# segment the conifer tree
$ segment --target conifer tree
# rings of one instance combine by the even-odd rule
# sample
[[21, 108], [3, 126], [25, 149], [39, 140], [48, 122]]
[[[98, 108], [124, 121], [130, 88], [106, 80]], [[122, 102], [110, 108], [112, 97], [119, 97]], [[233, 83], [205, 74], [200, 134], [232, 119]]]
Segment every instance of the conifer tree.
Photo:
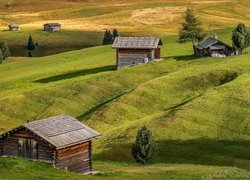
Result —
[[103, 44], [102, 42], [103, 45], [112, 44], [113, 42], [113, 37], [110, 31], [109, 30], [105, 30], [104, 36], [103, 39]]
[[10, 55], [10, 51], [8, 46], [6, 42], [5, 41], [1, 41], [3, 42], [0, 42], [0, 52], [1, 50], [0, 55], [1, 53], [0, 57], [1, 55], [0, 60], [2, 64], [2, 61], [7, 59]]
[[33, 57], [32, 54], [32, 52], [30, 50], [28, 53], [28, 57]]
[[144, 165], [146, 165], [151, 162], [153, 162], [156, 148], [155, 142], [151, 132], [146, 126], [143, 126], [142, 128], [138, 130], [135, 142], [132, 147], [131, 153], [136, 163], [140, 163]]
[[205, 36], [205, 35], [203, 32], [203, 28], [201, 27], [201, 23], [200, 21], [195, 15], [193, 10], [189, 8], [189, 9], [186, 10], [184, 18], [184, 22], [182, 23], [182, 27], [179, 32], [179, 43], [183, 43], [191, 41], [193, 44], [198, 41], [199, 42], [203, 40]]
[[112, 34], [113, 36], [113, 40], [114, 42], [115, 38], [119, 36], [118, 34], [118, 30], [116, 29], [114, 29]]
[[31, 35], [30, 34], [28, 41], [28, 50], [32, 51], [33, 50], [35, 49], [35, 46]]
[[242, 54], [244, 49], [248, 47], [250, 44], [250, 35], [249, 31], [245, 25], [246, 24], [239, 23], [241, 24], [238, 24], [236, 28], [233, 30], [232, 37], [232, 42], [233, 46], [237, 51], [238, 49], [239, 54]]

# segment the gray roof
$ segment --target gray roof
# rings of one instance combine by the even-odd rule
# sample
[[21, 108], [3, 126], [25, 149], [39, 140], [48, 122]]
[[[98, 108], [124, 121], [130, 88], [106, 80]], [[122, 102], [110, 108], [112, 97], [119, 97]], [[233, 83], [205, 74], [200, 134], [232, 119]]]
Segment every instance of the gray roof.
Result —
[[48, 23], [44, 24], [44, 26], [49, 25], [47, 26], [53, 27], [57, 26], [61, 26], [61, 24], [57, 23]]
[[212, 50], [219, 50], [227, 48], [226, 47], [222, 45], [214, 45], [209, 48]]
[[115, 39], [112, 47], [115, 48], [120, 49], [118, 48], [125, 49], [156, 49], [158, 46], [163, 44], [160, 38], [156, 37], [116, 37]]
[[224, 46], [225, 46], [231, 49], [233, 49], [232, 47], [221, 41], [215, 38], [211, 37], [210, 37], [208, 38], [204, 41], [200, 43], [196, 46], [198, 49], [205, 49], [214, 45], [217, 44], [216, 46], [218, 46], [218, 44], [222, 45], [219, 47]]
[[20, 27], [19, 26], [18, 24], [10, 24], [9, 27], [16, 28]]
[[26, 128], [46, 141], [54, 146], [58, 149], [71, 146], [77, 144], [91, 140], [99, 137], [101, 133], [99, 133], [82, 123], [76, 119], [67, 115], [59, 115], [61, 116], [57, 116], [45, 119], [35, 121], [23, 124], [21, 127], [25, 127]]

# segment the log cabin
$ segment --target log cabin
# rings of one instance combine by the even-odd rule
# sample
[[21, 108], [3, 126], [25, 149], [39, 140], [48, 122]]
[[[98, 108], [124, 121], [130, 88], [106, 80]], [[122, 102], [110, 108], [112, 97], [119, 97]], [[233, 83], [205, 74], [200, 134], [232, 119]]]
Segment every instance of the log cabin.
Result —
[[92, 173], [92, 140], [101, 136], [98, 132], [97, 132], [74, 118], [67, 115], [58, 116], [36, 121], [26, 123], [9, 131], [5, 133], [0, 136], [0, 155], [10, 157], [20, 157], [29, 159], [42, 161], [50, 164], [56, 168], [64, 169], [72, 172], [79, 173]]
[[17, 24], [11, 24], [7, 27], [9, 27], [9, 31], [16, 31], [20, 30], [20, 26]]
[[218, 37], [209, 37], [204, 41], [200, 43], [196, 46], [194, 46], [194, 51], [195, 55], [202, 57], [209, 57], [207, 56], [214, 57], [223, 57], [236, 55], [236, 52], [234, 48], [221, 41], [216, 38]]
[[160, 46], [161, 45], [163, 44], [160, 38], [156, 37], [116, 37], [113, 43], [112, 48], [116, 49], [116, 69], [120, 69], [131, 66], [148, 63], [157, 59], [160, 59], [161, 55]]
[[43, 25], [44, 27], [44, 31], [53, 32], [62, 30], [61, 29], [61, 24], [57, 23], [48, 23]]

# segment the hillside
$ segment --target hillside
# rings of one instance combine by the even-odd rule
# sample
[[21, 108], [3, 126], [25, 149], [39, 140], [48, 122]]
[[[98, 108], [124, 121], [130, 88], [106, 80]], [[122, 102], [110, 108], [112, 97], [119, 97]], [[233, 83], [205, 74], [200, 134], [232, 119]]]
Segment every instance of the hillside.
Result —
[[[144, 65], [128, 68], [118, 71], [114, 71], [115, 61], [115, 51], [109, 46], [102, 46], [64, 53], [41, 58], [33, 58], [7, 64], [0, 65], [0, 128], [0, 133], [4, 132], [29, 120], [35, 120], [60, 114], [68, 114], [75, 117], [101, 133], [103, 137], [94, 143], [94, 159], [97, 163], [95, 169], [106, 172], [112, 172], [110, 176], [128, 177], [142, 179], [146, 176], [137, 172], [148, 172], [148, 176], [154, 176], [156, 171], [159, 178], [175, 176], [179, 177], [186, 176], [195, 177], [208, 176], [207, 167], [212, 168], [211, 174], [220, 174], [220, 166], [228, 166], [242, 168], [246, 170], [223, 170], [222, 175], [235, 177], [238, 173], [242, 175], [250, 170], [250, 131], [249, 127], [250, 91], [249, 81], [250, 71], [250, 54], [224, 58], [208, 58], [200, 59], [193, 56], [191, 44], [176, 44], [177, 36], [162, 37], [164, 45], [162, 49], [164, 60]], [[157, 142], [157, 150], [156, 163], [161, 163], [164, 168], [158, 171], [158, 165], [146, 169], [134, 166], [130, 153], [130, 148], [136, 134], [137, 129], [145, 124], [152, 130]], [[211, 36], [216, 32], [220, 39], [230, 43], [231, 29], [208, 32]], [[169, 166], [174, 169], [181, 169], [179, 172], [164, 170]], [[15, 161], [5, 163], [20, 163]], [[32, 176], [36, 177], [36, 170]], [[6, 161], [1, 157], [0, 161]], [[68, 177], [67, 173], [62, 175]]]
[[120, 180], [127, 179], [133, 179], [142, 180], [146, 178], [149, 179], [156, 180], [169, 178], [176, 179], [200, 179], [223, 178], [231, 179], [240, 178], [246, 178], [250, 176], [250, 173], [245, 170], [240, 169], [231, 167], [219, 167], [191, 165], [177, 165], [161, 164], [153, 165], [145, 167], [139, 166], [135, 166], [134, 164], [118, 163], [108, 163], [98, 162], [94, 164], [94, 168], [102, 172], [92, 176], [85, 176], [60, 170], [55, 169], [46, 164], [13, 158], [0, 158], [0, 179], [18, 179], [22, 180], [29, 179], [47, 179], [76, 179], [74, 180], [83, 179], [95, 180], [102, 179]]
[[[178, 31], [182, 16], [187, 7], [191, 7], [195, 9], [203, 24], [206, 30], [222, 29], [235, 26], [239, 21], [250, 26], [249, 13], [249, 0], [212, 0], [208, 1], [186, 0], [154, 0], [153, 2], [148, 0], [128, 0], [125, 4], [118, 0], [90, 0], [59, 0], [53, 1], [47, 0], [43, 1], [35, 0], [2, 0], [0, 3], [0, 34], [0, 38], [7, 41], [11, 49], [13, 56], [27, 56], [28, 54], [26, 47], [29, 35], [33, 36], [34, 40], [39, 46], [33, 56], [42, 56], [99, 45], [101, 44], [104, 29], [110, 29], [117, 28], [122, 35], [160, 35], [164, 36], [174, 34]], [[48, 22], [57, 22], [62, 23], [63, 31], [55, 33], [47, 33], [42, 31], [42, 25]], [[12, 32], [6, 31], [7, 26], [12, 23], [16, 23], [21, 25], [21, 30], [18, 32]]]

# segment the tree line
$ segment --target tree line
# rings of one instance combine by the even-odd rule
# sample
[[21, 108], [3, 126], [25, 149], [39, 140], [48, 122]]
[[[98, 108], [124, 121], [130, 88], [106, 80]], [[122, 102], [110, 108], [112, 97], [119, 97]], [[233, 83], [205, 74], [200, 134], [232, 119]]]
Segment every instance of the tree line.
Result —
[[119, 36], [118, 34], [118, 30], [116, 29], [115, 28], [111, 34], [111, 31], [106, 29], [104, 34], [103, 39], [102, 45], [106, 45], [111, 44], [114, 42], [115, 38]]

